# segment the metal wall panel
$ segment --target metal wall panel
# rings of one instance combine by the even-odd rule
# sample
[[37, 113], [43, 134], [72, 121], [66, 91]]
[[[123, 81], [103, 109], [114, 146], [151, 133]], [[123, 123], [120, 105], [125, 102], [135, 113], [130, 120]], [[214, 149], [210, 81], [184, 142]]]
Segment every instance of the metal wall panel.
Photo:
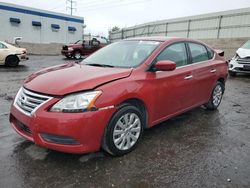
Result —
[[195, 31], [190, 31], [189, 36], [189, 38], [204, 39], [206, 39], [217, 38], [217, 34], [218, 30], [197, 30]]
[[219, 38], [232, 38], [245, 37], [249, 37], [250, 31], [250, 27], [237, 27], [239, 28], [235, 27], [237, 28], [223, 29], [221, 29], [220, 33]]
[[219, 18], [217, 17], [215, 18], [214, 18], [203, 20], [191, 20], [190, 25], [190, 29], [200, 29], [213, 28], [218, 26], [219, 22]]
[[186, 22], [174, 23], [169, 23], [168, 26], [168, 31], [176, 31], [183, 30], [187, 30], [188, 26], [188, 21], [184, 21]]
[[[128, 28], [123, 28], [123, 35], [116, 35], [122, 31], [119, 31], [114, 33], [110, 32], [110, 37], [111, 41], [126, 38], [132, 37], [147, 36], [168, 36], [185, 37], [201, 39], [224, 38], [229, 38], [233, 37], [237, 38], [244, 37], [250, 37], [250, 8], [246, 8], [242, 9], [239, 9], [228, 11], [214, 13], [202, 15], [188, 17], [175, 19], [152, 22]], [[120, 36], [122, 38], [117, 38]]]
[[235, 25], [240, 26], [249, 25], [250, 23], [250, 14], [246, 15], [248, 14], [243, 14], [243, 15], [224, 17], [223, 18], [221, 24], [222, 28], [224, 26], [233, 26]]
[[187, 36], [187, 31], [177, 31], [173, 32], [168, 32], [167, 35], [169, 37], [182, 37], [186, 38]]

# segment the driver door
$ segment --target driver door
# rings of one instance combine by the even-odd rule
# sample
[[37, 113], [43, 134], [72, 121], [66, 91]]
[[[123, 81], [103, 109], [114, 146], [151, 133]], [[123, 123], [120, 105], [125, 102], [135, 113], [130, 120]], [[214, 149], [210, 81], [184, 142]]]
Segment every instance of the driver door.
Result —
[[157, 57], [156, 61], [166, 60], [170, 60], [175, 62], [177, 68], [172, 71], [157, 71], [153, 73], [153, 77], [152, 81], [154, 86], [154, 109], [153, 116], [156, 123], [161, 121], [169, 117], [178, 113], [186, 110], [193, 105], [193, 95], [194, 91], [193, 82], [193, 73], [192, 69], [188, 64], [188, 57], [186, 49], [185, 43], [179, 42], [170, 45], [163, 50]]

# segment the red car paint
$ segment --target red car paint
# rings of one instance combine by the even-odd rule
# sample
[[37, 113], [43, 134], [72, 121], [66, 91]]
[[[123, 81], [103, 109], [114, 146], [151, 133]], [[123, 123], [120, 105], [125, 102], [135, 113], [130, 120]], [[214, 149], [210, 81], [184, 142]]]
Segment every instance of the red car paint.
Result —
[[[190, 39], [174, 38], [141, 38], [132, 40], [144, 40], [161, 41], [160, 45], [141, 65], [135, 68], [109, 68], [86, 66], [88, 65], [70, 64], [57, 66], [40, 71], [31, 75], [25, 80], [24, 87], [28, 90], [38, 93], [53, 96], [53, 98], [38, 108], [32, 116], [28, 116], [24, 114], [12, 104], [11, 110], [10, 121], [15, 130], [24, 137], [44, 147], [64, 152], [75, 153], [84, 153], [98, 151], [101, 147], [104, 130], [113, 114], [117, 111], [117, 106], [125, 101], [129, 99], [138, 99], [144, 103], [147, 113], [147, 128], [151, 127], [163, 121], [208, 102], [217, 80], [221, 79], [226, 80], [227, 76], [227, 64], [224, 58], [215, 53], [214, 59], [199, 63], [193, 64], [170, 71], [151, 72], [147, 71], [149, 66], [159, 53], [168, 45], [178, 42], [196, 42]], [[87, 90], [101, 90], [102, 94], [98, 98], [95, 103], [97, 110], [93, 111], [78, 113], [49, 112], [50, 107], [58, 101], [64, 96], [68, 94]], [[56, 135], [67, 136], [79, 141], [79, 144], [74, 145], [62, 144], [48, 142], [41, 137], [43, 133]], [[32, 133], [28, 134], [19, 127], [20, 122], [30, 128]], [[189, 76], [193, 76], [193, 79], [183, 79]], [[213, 72], [214, 68], [218, 71]]]

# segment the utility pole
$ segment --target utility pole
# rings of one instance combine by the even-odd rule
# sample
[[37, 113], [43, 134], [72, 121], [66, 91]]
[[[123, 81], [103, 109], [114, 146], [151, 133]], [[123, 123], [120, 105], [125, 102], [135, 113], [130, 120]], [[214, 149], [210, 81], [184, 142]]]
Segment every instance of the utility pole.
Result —
[[66, 4], [70, 3], [69, 4], [69, 7], [67, 4], [66, 9], [66, 10], [70, 9], [70, 14], [72, 15], [73, 14], [73, 10], [76, 10], [76, 6], [75, 8], [77, 2], [72, 0], [66, 0]]

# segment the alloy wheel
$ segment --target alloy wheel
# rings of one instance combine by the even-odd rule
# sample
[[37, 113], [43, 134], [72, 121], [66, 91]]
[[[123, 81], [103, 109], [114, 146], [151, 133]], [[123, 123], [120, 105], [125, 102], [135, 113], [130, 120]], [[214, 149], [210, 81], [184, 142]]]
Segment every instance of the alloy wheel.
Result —
[[128, 150], [135, 145], [135, 144], [140, 136], [141, 132], [141, 123], [140, 119], [137, 114], [133, 113], [126, 113], [118, 120], [115, 126], [113, 134], [113, 141], [116, 148], [120, 150]]
[[217, 85], [214, 90], [213, 93], [213, 102], [214, 106], [217, 106], [215, 107], [219, 106], [219, 105], [221, 101], [223, 92], [222, 89], [221, 85]]
[[80, 52], [76, 52], [74, 56], [75, 58], [75, 59], [79, 60], [81, 57], [81, 56]]

